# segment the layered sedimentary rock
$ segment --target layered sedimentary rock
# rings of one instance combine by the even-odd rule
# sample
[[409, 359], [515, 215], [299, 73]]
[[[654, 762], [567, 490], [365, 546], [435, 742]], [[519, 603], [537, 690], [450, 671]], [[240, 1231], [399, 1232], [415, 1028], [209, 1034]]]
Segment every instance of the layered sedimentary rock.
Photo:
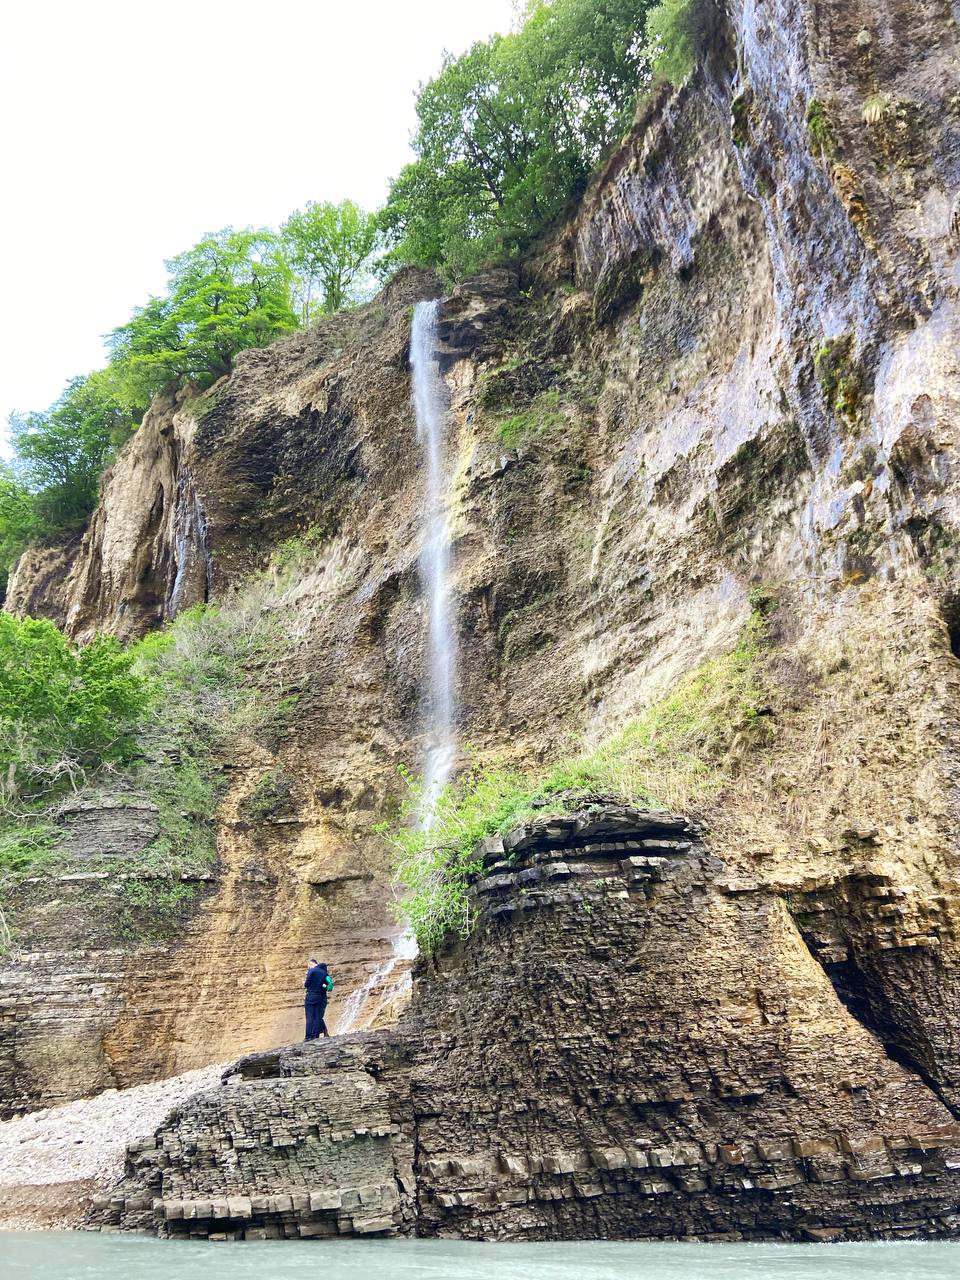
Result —
[[117, 465], [107, 471], [101, 482], [101, 500], [87, 530], [64, 549], [28, 550], [10, 579], [5, 606], [14, 613], [51, 618], [72, 635], [86, 641], [99, 631], [108, 630], [125, 639], [134, 638], [174, 617], [182, 609], [210, 598], [212, 567], [203, 508], [195, 486], [190, 463], [196, 418], [182, 411], [185, 395], [158, 397]]
[[410, 1232], [478, 1238], [873, 1238], [960, 1234], [960, 1128], [930, 1082], [892, 1060], [879, 1040], [841, 1003], [782, 898], [725, 868], [692, 826], [667, 814], [595, 806], [518, 828], [505, 840], [487, 842], [484, 873], [473, 889], [477, 923], [468, 941], [449, 945], [418, 969], [413, 1000], [396, 1031], [297, 1047], [238, 1063], [222, 1088], [187, 1103], [154, 1137], [130, 1148], [125, 1183], [95, 1204], [92, 1222], [173, 1235], [298, 1236]]
[[[514, 274], [491, 271], [444, 300], [441, 328], [458, 477], [451, 497], [463, 741], [537, 763], [564, 749], [572, 733], [598, 742], [705, 659], [730, 649], [759, 587], [779, 602], [772, 623], [764, 749], [740, 752], [720, 793], [702, 797], [712, 854], [724, 868], [675, 928], [693, 955], [716, 936], [741, 968], [717, 955], [703, 971], [745, 991], [740, 1014], [721, 1013], [656, 912], [643, 918], [687, 977], [692, 1011], [681, 1010], [672, 966], [648, 968], [651, 992], [628, 990], [650, 1043], [650, 1118], [687, 1114], [684, 1099], [662, 1100], [653, 1088], [691, 1089], [677, 1074], [686, 1060], [707, 1064], [717, 1118], [700, 1114], [665, 1143], [638, 1121], [619, 1132], [607, 1103], [602, 1127], [578, 1145], [571, 1132], [546, 1128], [523, 1158], [691, 1142], [708, 1200], [674, 1186], [637, 1231], [686, 1197], [705, 1206], [719, 1179], [748, 1179], [726, 1204], [773, 1194], [756, 1180], [800, 1176], [794, 1199], [813, 1223], [917, 1199], [916, 1221], [946, 1232], [938, 1221], [938, 1155], [909, 1154], [909, 1141], [937, 1135], [946, 1106], [957, 1110], [959, 1047], [960, 532], [957, 509], [958, 367], [956, 192], [960, 189], [956, 27], [937, 0], [734, 4], [694, 82], [679, 92], [661, 91], [566, 226]], [[46, 881], [22, 891], [20, 961], [5, 964], [0, 1055], [5, 1096], [22, 1108], [116, 1079], [130, 1082], [288, 1040], [296, 1033], [301, 964], [319, 938], [338, 976], [337, 999], [359, 995], [370, 1016], [402, 967], [384, 852], [371, 828], [395, 808], [398, 764], [416, 767], [421, 755], [423, 601], [416, 566], [422, 537], [419, 452], [410, 408], [407, 350], [410, 306], [440, 290], [429, 273], [407, 273], [370, 307], [261, 352], [244, 353], [233, 375], [200, 405], [157, 406], [147, 430], [116, 462], [110, 494], [83, 543], [26, 558], [15, 580], [14, 604], [64, 620], [78, 635], [105, 626], [132, 635], [171, 612], [179, 565], [176, 528], [210, 553], [204, 572], [186, 571], [178, 601], [219, 599], [293, 533], [319, 530], [317, 560], [295, 604], [296, 649], [284, 677], [299, 709], [286, 737], [262, 757], [231, 761], [217, 877], [170, 940], [145, 946], [87, 922], [84, 911], [109, 915], [111, 879], [72, 886]], [[462, 1000], [465, 1026], [515, 1005], [536, 1041], [539, 1008], [506, 981], [487, 1012], [473, 1004], [473, 987], [427, 970], [420, 976], [422, 1017], [441, 1025]], [[630, 965], [653, 966], [652, 954], [615, 946], [598, 913], [580, 910], [578, 937], [605, 949], [611, 1002], [624, 1004]], [[260, 772], [279, 762], [293, 780], [290, 812], [252, 829], [238, 810]], [[484, 1230], [477, 1205], [440, 1205], [439, 1196], [481, 1194], [467, 1176], [417, 1173], [436, 1194], [423, 1229], [444, 1229], [460, 1212], [467, 1230]], [[522, 918], [518, 936], [552, 966], [572, 942], [560, 908]], [[743, 1167], [709, 1156], [717, 1146], [826, 1142], [823, 1168], [793, 1148]], [[872, 1154], [908, 1171], [875, 1181], [829, 1180], [855, 1153], [840, 1142], [879, 1142]], [[644, 1166], [574, 1168], [543, 1188], [639, 1183]], [[749, 1031], [763, 1054], [749, 1078], [763, 1098], [716, 1103], [723, 1080], [739, 1080]], [[538, 1203], [529, 1232], [569, 1231], [579, 1212]], [[811, 1099], [821, 1053], [832, 1063], [821, 1123]], [[440, 1119], [389, 1119], [422, 1128], [445, 1160]], [[81, 1040], [83, 1071], [46, 1072]], [[284, 1057], [283, 1070], [306, 1070], [334, 1050]], [[494, 964], [523, 983], [522, 948]], [[482, 940], [456, 960], [478, 979]], [[600, 914], [639, 913], [636, 890]], [[514, 1160], [518, 1130], [504, 1124], [501, 1151]], [[603, 1059], [619, 1089], [628, 1089], [613, 1050]], [[750, 1234], [749, 1209], [718, 1212]], [[150, 493], [126, 515], [119, 493]], [[518, 1196], [541, 1174], [519, 1169]], [[184, 1181], [181, 1199], [214, 1193]], [[449, 1086], [418, 1064], [438, 1096]], [[724, 1066], [722, 1035], [731, 1037], [730, 1069]]]
[[[175, 886], [190, 893], [186, 915], [153, 905], [153, 894], [169, 886], [162, 876], [128, 872], [121, 853], [112, 871], [85, 871], [27, 879], [13, 896], [11, 917], [29, 928], [30, 947], [0, 966], [0, 1116], [162, 1078], [297, 1037], [303, 1024], [302, 972], [307, 954], [325, 945], [339, 985], [328, 1016], [332, 1028], [342, 1027], [353, 1018], [352, 991], [366, 989], [375, 1015], [409, 963], [396, 961], [391, 938], [396, 929], [358, 853], [347, 865], [324, 827], [280, 820], [255, 827], [225, 806], [218, 838], [219, 865], [207, 874], [177, 877]], [[124, 807], [70, 829], [72, 842], [81, 850], [97, 833], [105, 839], [105, 818], [113, 816], [109, 849], [149, 833], [154, 814]], [[241, 770], [233, 806], [258, 772]]]

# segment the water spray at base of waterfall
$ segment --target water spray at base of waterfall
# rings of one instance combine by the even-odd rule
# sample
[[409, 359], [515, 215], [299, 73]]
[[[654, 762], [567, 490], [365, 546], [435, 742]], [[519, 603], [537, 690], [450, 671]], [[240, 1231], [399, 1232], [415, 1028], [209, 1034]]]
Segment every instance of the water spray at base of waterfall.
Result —
[[[450, 534], [449, 497], [451, 478], [448, 472], [446, 434], [448, 399], [437, 356], [437, 341], [440, 300], [417, 303], [411, 331], [410, 358], [417, 434], [425, 453], [424, 536], [420, 567], [428, 613], [428, 636], [424, 706], [426, 741], [418, 826], [427, 832], [435, 821], [436, 805], [453, 773], [457, 755], [456, 718], [456, 650], [454, 616], [449, 587]], [[410, 986], [409, 962], [419, 953], [413, 934], [406, 932], [393, 939], [393, 953], [348, 997], [337, 1025], [338, 1034], [370, 1027]]]
[[413, 960], [419, 952], [413, 934], [405, 932], [392, 939], [392, 954], [369, 975], [366, 981], [349, 995], [336, 1025], [336, 1035], [375, 1027], [379, 1016], [405, 994], [411, 985], [409, 965], [403, 962]]

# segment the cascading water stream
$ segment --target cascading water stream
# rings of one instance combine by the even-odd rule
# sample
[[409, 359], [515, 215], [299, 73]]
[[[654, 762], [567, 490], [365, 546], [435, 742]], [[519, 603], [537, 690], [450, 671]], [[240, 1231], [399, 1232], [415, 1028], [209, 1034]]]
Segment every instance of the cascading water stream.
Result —
[[[426, 742], [419, 826], [427, 831], [434, 821], [436, 803], [451, 775], [456, 757], [456, 658], [454, 621], [449, 588], [449, 552], [450, 540], [448, 498], [450, 484], [446, 462], [447, 395], [437, 357], [437, 337], [440, 301], [433, 299], [416, 305], [412, 324], [410, 356], [417, 433], [425, 451], [424, 536], [420, 567], [428, 606], [428, 636], [424, 707]], [[399, 964], [417, 956], [417, 944], [411, 933], [405, 933], [393, 940], [392, 953], [348, 998], [337, 1027], [338, 1035], [374, 1023], [381, 1011], [395, 1000], [410, 982], [408, 968], [403, 969], [400, 981], [392, 977]]]
[[426, 482], [424, 499], [425, 535], [421, 560], [421, 569], [428, 606], [428, 645], [424, 713], [427, 732], [420, 823], [426, 829], [432, 824], [436, 802], [451, 774], [456, 756], [455, 703], [456, 658], [453, 620], [449, 588], [449, 521], [445, 431], [448, 407], [447, 396], [437, 357], [437, 335], [440, 300], [421, 302], [415, 308], [411, 336], [411, 361], [417, 433], [424, 446], [426, 462]]

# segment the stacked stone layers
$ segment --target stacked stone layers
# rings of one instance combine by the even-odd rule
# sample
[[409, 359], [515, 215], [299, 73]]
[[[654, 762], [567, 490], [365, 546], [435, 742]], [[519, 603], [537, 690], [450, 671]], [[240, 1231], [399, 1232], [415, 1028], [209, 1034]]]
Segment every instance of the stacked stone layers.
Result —
[[[412, 1153], [409, 1131], [395, 1122], [391, 1090], [377, 1082], [372, 1072], [394, 1048], [387, 1034], [382, 1044], [361, 1035], [333, 1043], [328, 1058], [329, 1071], [320, 1076], [297, 1075], [295, 1051], [286, 1051], [282, 1069], [277, 1055], [260, 1055], [239, 1065], [228, 1086], [195, 1097], [155, 1136], [129, 1146], [126, 1181], [116, 1194], [95, 1199], [92, 1216], [97, 1222], [120, 1223], [127, 1229], [158, 1229], [162, 1235], [229, 1236], [250, 1239], [392, 1233], [411, 1225]], [[376, 1044], [363, 1054], [366, 1039]]]
[[960, 1235], [960, 1127], [927, 1082], [889, 1057], [880, 1041], [845, 1008], [782, 900], [754, 883], [727, 875], [693, 826], [678, 818], [598, 803], [574, 813], [536, 821], [482, 847], [484, 870], [474, 887], [475, 929], [418, 969], [413, 1003], [395, 1035], [354, 1037], [251, 1057], [233, 1068], [231, 1086], [193, 1100], [149, 1143], [131, 1150], [125, 1183], [94, 1209], [93, 1222], [167, 1234], [277, 1236], [412, 1232], [478, 1238], [883, 1238]]

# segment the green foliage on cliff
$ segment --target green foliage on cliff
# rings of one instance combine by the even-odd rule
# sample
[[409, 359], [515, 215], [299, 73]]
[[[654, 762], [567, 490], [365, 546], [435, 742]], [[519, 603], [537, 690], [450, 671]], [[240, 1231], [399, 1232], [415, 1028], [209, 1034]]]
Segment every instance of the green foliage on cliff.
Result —
[[29, 872], [35, 873], [54, 860], [59, 834], [55, 826], [42, 819], [7, 822], [0, 829], [0, 887], [6, 878]]
[[242, 813], [249, 821], [262, 822], [291, 810], [293, 780], [281, 767], [275, 767], [267, 771], [256, 783], [254, 787], [241, 806]]
[[417, 158], [394, 181], [381, 221], [394, 246], [394, 259], [437, 267], [453, 278], [462, 277], [498, 256], [515, 254], [564, 210], [573, 195], [584, 188], [591, 170], [629, 124], [637, 97], [647, 80], [647, 61], [644, 51], [644, 22], [651, 0], [564, 0], [529, 0], [519, 31], [478, 43], [459, 58], [448, 57], [439, 75], [422, 86], [417, 100], [418, 128], [412, 143]]
[[114, 928], [118, 937], [130, 944], [174, 940], [182, 930], [184, 918], [197, 898], [198, 884], [172, 878], [149, 875], [143, 878], [130, 877], [120, 883], [115, 899]]
[[147, 683], [133, 671], [133, 658], [111, 637], [99, 637], [86, 646], [74, 647], [52, 623], [40, 620], [19, 620], [0, 612], [0, 804], [8, 813], [20, 804], [68, 788], [75, 789], [84, 778], [107, 764], [128, 762], [134, 750], [134, 727], [149, 703]]
[[378, 226], [377, 215], [365, 211], [353, 201], [346, 200], [339, 204], [308, 202], [304, 209], [295, 211], [281, 227], [281, 243], [286, 261], [294, 274], [294, 294], [300, 322], [305, 325], [324, 314], [333, 314], [355, 299], [354, 290], [370, 267], [377, 242]]
[[814, 357], [815, 372], [826, 400], [835, 414], [849, 422], [856, 421], [863, 393], [862, 378], [854, 356], [854, 336], [848, 333], [826, 341]]
[[434, 267], [457, 280], [486, 265], [515, 256], [562, 215], [630, 125], [638, 99], [656, 74], [679, 85], [689, 78], [717, 22], [716, 0], [577, 0], [527, 0], [517, 32], [478, 43], [458, 58], [448, 56], [439, 74], [421, 87], [417, 102], [418, 127], [412, 143], [416, 157], [393, 182], [380, 222], [393, 246], [389, 260]]
[[[205, 871], [215, 860], [215, 813], [227, 779], [221, 764], [240, 741], [272, 741], [292, 705], [276, 672], [290, 646], [278, 620], [273, 570], [252, 580], [220, 608], [200, 606], [184, 612], [172, 624], [124, 650], [114, 638], [100, 637], [87, 646], [74, 647], [49, 621], [16, 620], [0, 611], [0, 901], [5, 888], [26, 875], [75, 870], [63, 840], [78, 802], [95, 806], [104, 794], [114, 803], [150, 801], [156, 807], [159, 832], [139, 854], [124, 856], [123, 871], [148, 876], [143, 893], [164, 895], [170, 878]], [[117, 867], [107, 850], [101, 859], [82, 861], [83, 870]], [[269, 799], [275, 808], [282, 800], [283, 778], [276, 774]]]
[[449, 933], [467, 936], [472, 921], [467, 889], [469, 878], [481, 869], [474, 855], [475, 844], [486, 835], [509, 828], [529, 807], [533, 795], [531, 778], [506, 766], [478, 767], [445, 789], [429, 809], [429, 826], [423, 821], [427, 808], [422, 782], [409, 772], [402, 774], [408, 790], [395, 823], [382, 823], [377, 829], [392, 847], [394, 873], [402, 889], [401, 913], [415, 936], [422, 952], [434, 951]]
[[693, 73], [700, 55], [710, 39], [717, 21], [717, 6], [714, 0], [660, 0], [648, 13], [646, 30], [647, 38], [646, 52], [655, 73], [678, 85], [685, 83]]
[[514, 448], [529, 439], [554, 430], [563, 423], [562, 398], [560, 390], [553, 388], [541, 394], [528, 409], [508, 416], [499, 420], [495, 429], [498, 440], [507, 448]]
[[290, 303], [290, 269], [282, 255], [277, 235], [267, 230], [228, 229], [204, 237], [197, 245], [166, 262], [169, 277], [166, 295], [136, 309], [129, 322], [116, 328], [108, 338], [111, 365], [119, 371], [124, 385], [141, 401], [166, 387], [190, 382], [200, 387], [231, 371], [234, 355], [247, 348], [265, 346], [276, 337], [297, 327]]
[[831, 160], [837, 156], [837, 146], [832, 122], [825, 104], [818, 99], [813, 98], [809, 101], [806, 113], [806, 121], [812, 147], [819, 156]]
[[0, 588], [23, 549], [30, 544], [60, 539], [79, 529], [96, 505], [101, 473], [134, 428], [136, 420], [146, 407], [146, 400], [132, 406], [109, 369], [71, 380], [58, 400], [46, 412], [12, 416], [8, 425], [14, 460], [0, 467]]
[[379, 828], [393, 848], [395, 874], [404, 891], [402, 910], [423, 951], [435, 950], [449, 933], [469, 933], [471, 918], [468, 883], [480, 868], [474, 852], [477, 842], [486, 835], [503, 834], [532, 815], [579, 804], [591, 796], [605, 795], [645, 805], [688, 811], [717, 794], [728, 776], [732, 760], [748, 745], [766, 740], [769, 733], [762, 665], [770, 600], [760, 598], [734, 649], [700, 666], [616, 735], [593, 748], [573, 753], [537, 772], [520, 771], [503, 764], [479, 765], [445, 789], [424, 821], [424, 796], [421, 784], [407, 775], [408, 795], [397, 822]]
[[274, 617], [248, 605], [242, 593], [222, 608], [199, 606], [184, 612], [164, 631], [150, 634], [131, 650], [136, 669], [156, 692], [137, 734], [142, 758], [132, 782], [158, 806], [161, 832], [148, 851], [150, 866], [163, 870], [196, 870], [214, 861], [214, 816], [224, 783], [218, 760], [242, 738], [256, 738], [270, 732], [288, 707], [281, 695], [265, 696], [256, 679], [258, 670], [284, 653], [284, 641]]

